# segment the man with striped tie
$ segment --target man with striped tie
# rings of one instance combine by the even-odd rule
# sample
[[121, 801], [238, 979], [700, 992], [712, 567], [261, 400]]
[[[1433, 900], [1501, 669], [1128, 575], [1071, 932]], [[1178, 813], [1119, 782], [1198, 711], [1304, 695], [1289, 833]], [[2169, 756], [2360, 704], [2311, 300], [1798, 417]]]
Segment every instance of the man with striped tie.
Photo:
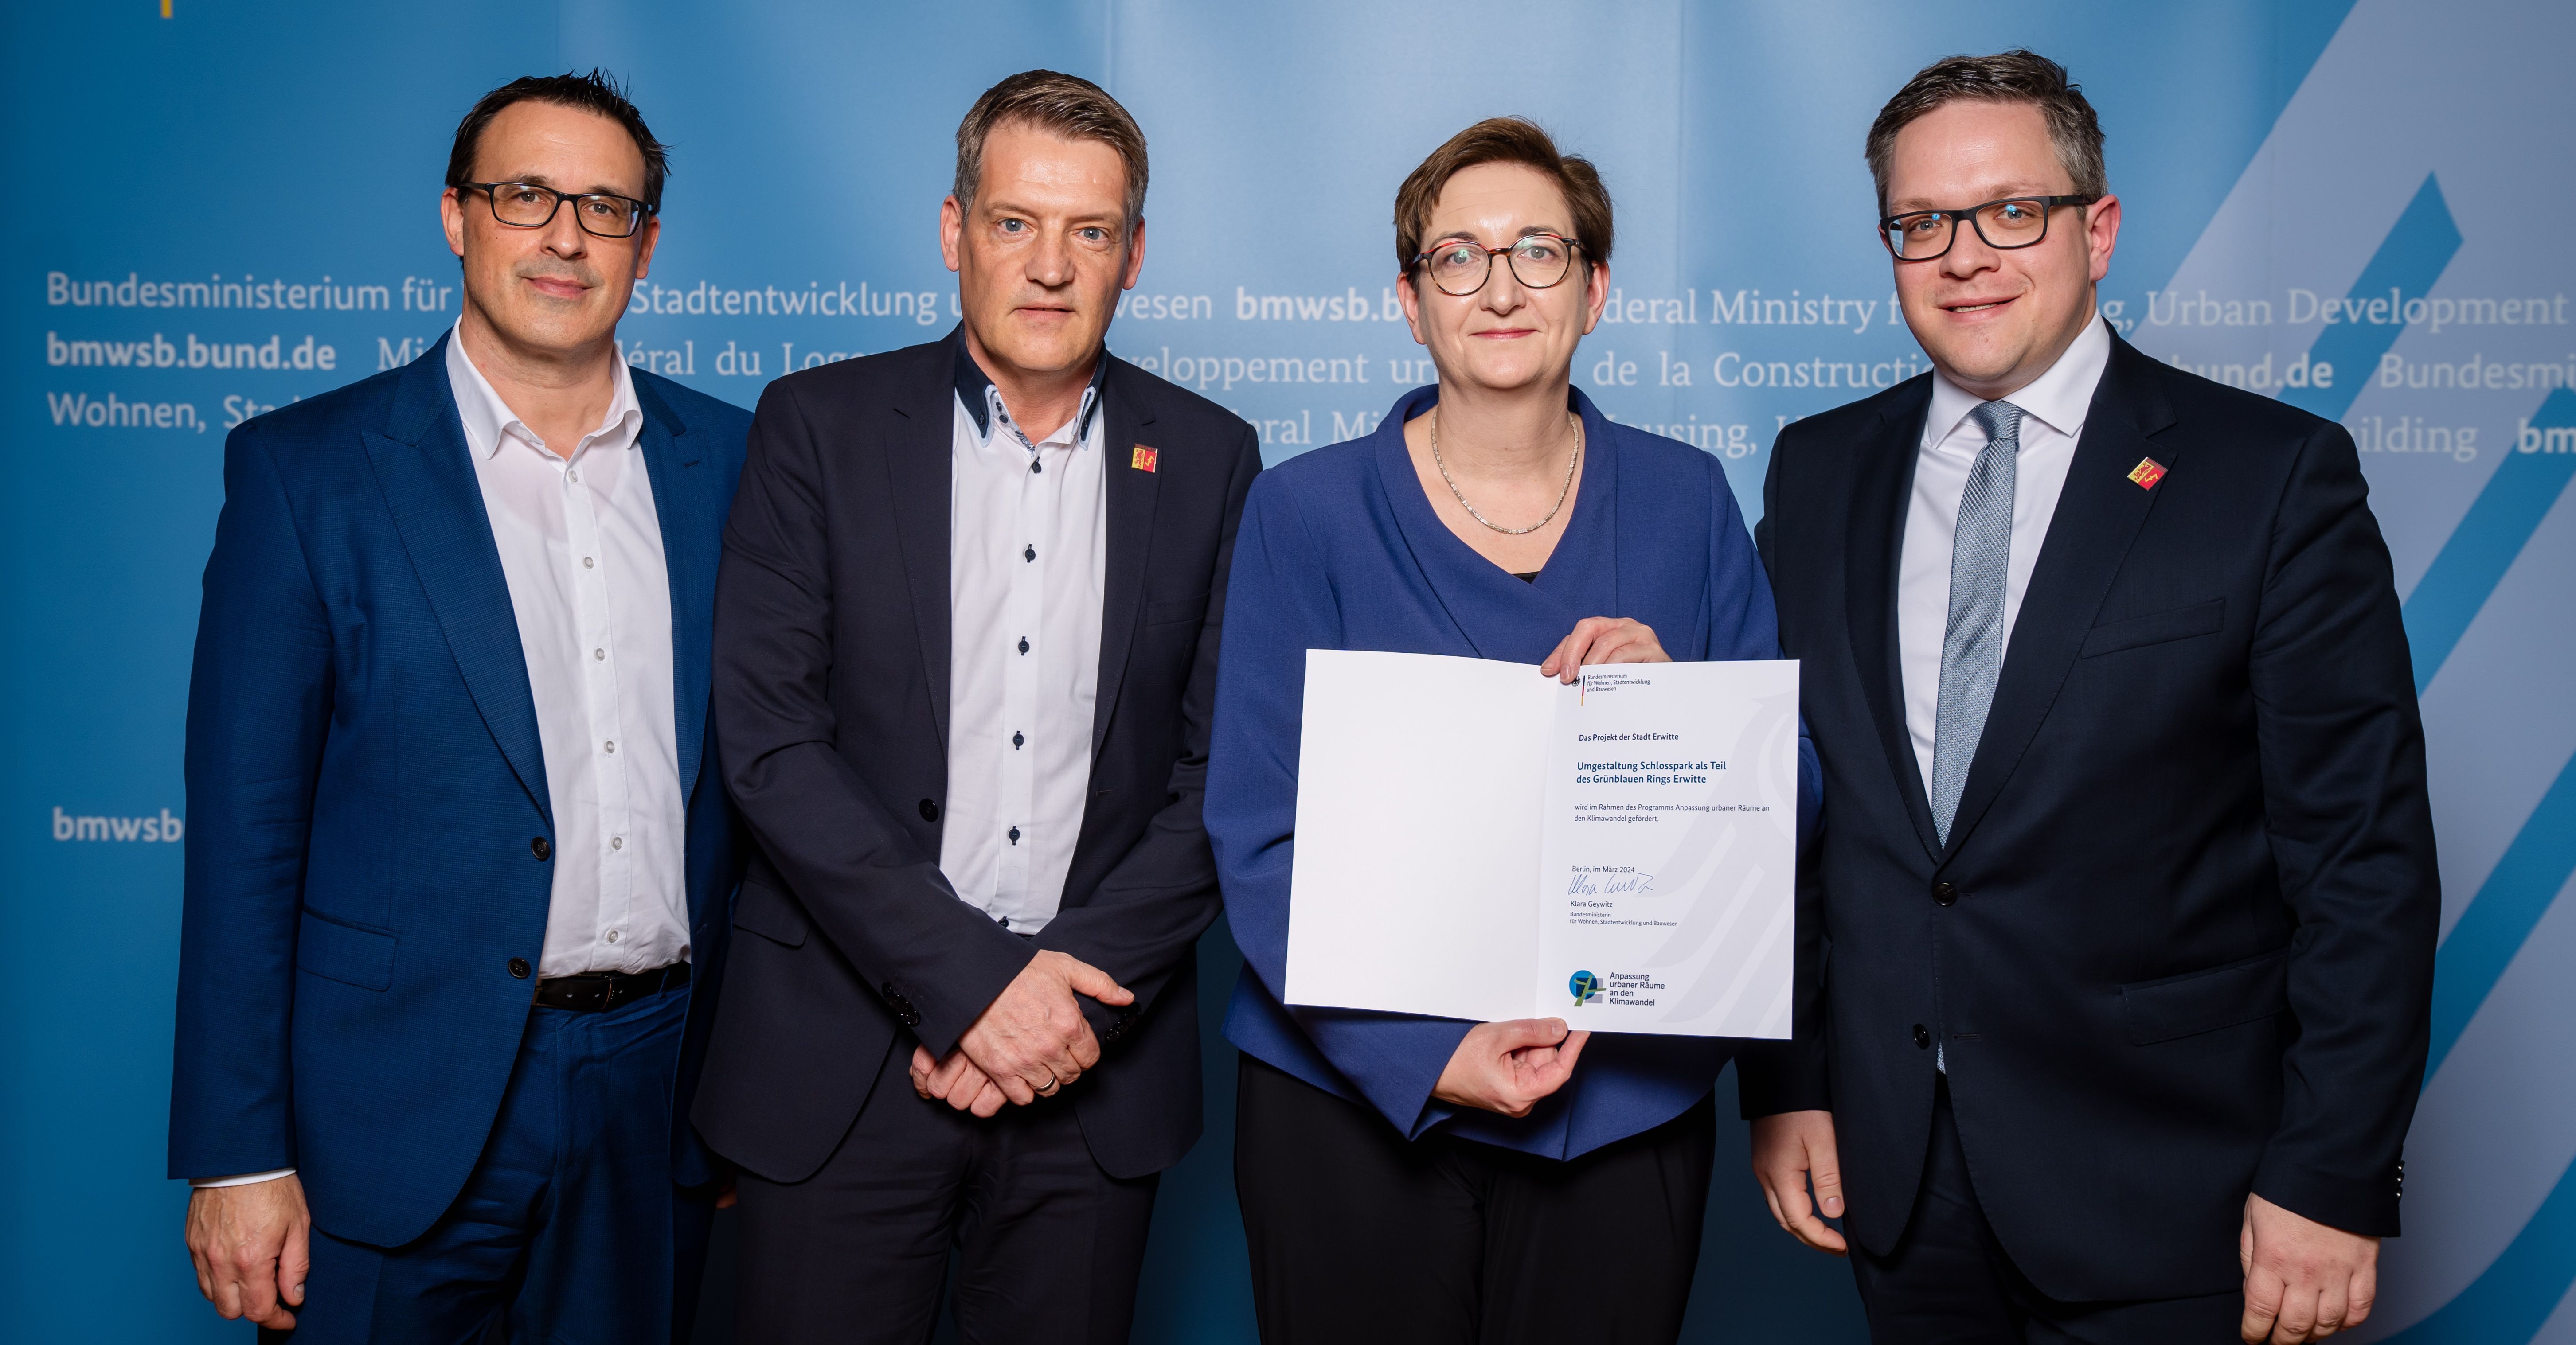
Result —
[[1849, 1254], [1878, 1341], [2303, 1341], [2359, 1323], [2370, 1310], [2379, 1238], [2397, 1233], [2401, 1154], [2423, 1067], [2439, 899], [2420, 725], [2390, 566], [2349, 436], [2335, 423], [2156, 363], [2111, 332], [2095, 307], [2120, 226], [2094, 111], [2056, 62], [2018, 51], [1936, 62], [1885, 106], [1866, 142], [1897, 296], [1935, 372], [1784, 429], [1773, 452], [1759, 537], [1827, 781], [1823, 834], [1802, 870], [1802, 936], [1823, 976], [1802, 978], [1797, 1042], [1743, 1070], [1757, 1173], [1784, 1227], [1815, 1246]]

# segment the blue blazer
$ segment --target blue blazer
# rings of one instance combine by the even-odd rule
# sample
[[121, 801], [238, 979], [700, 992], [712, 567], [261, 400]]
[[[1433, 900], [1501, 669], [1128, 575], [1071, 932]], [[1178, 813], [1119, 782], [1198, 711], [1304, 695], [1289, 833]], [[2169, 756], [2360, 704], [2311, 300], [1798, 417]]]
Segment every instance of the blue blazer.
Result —
[[[1779, 657], [1771, 591], [1719, 461], [1687, 444], [1611, 423], [1577, 390], [1587, 445], [1580, 490], [1564, 536], [1533, 584], [1502, 571], [1450, 533], [1426, 500], [1403, 441], [1403, 425], [1436, 402], [1436, 387], [1406, 393], [1372, 436], [1313, 451], [1267, 471], [1252, 485], [1234, 556], [1205, 813], [1233, 933], [1246, 958], [1226, 1027], [1239, 1048], [1320, 1088], [1378, 1111], [1409, 1139], [1433, 1130], [1561, 1160], [1658, 1126], [1702, 1099], [1740, 1042], [1603, 1033], [1589, 1041], [1571, 1082], [1520, 1120], [1434, 1101], [1430, 1092], [1471, 1024], [1458, 1020], [1282, 1006], [1305, 660], [1308, 648], [1389, 650], [1539, 663], [1582, 617], [1616, 615], [1646, 622], [1677, 661]], [[1802, 738], [1800, 779], [1802, 836], [1821, 792]]]
[[[530, 687], [506, 582], [447, 377], [444, 340], [410, 365], [246, 421], [226, 441], [225, 499], [207, 572], [189, 699], [185, 771], [190, 809], [168, 1173], [187, 1179], [297, 1167], [317, 1224], [338, 1237], [391, 1246], [424, 1233], [460, 1191], [492, 1127], [530, 1009], [533, 981], [512, 975], [512, 958], [538, 961], [549, 912], [554, 830]], [[640, 441], [662, 534], [673, 604], [675, 702], [695, 983], [680, 1079], [685, 1092], [713, 1005], [739, 863], [737, 831], [708, 738], [709, 643], [720, 538], [744, 455], [748, 413], [639, 370]], [[685, 1123], [686, 1097], [674, 1107], [675, 1180], [692, 1185], [711, 1174]]]

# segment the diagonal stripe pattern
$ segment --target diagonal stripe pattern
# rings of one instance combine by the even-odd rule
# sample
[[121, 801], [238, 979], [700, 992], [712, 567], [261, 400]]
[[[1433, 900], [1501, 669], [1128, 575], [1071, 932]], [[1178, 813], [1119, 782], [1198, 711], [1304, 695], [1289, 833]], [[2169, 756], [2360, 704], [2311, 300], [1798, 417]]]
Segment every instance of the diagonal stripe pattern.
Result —
[[2008, 401], [1981, 402], [1969, 416], [1989, 438], [1976, 460], [1962, 494], [1955, 530], [1936, 722], [1931, 802], [1938, 835], [1945, 847], [1970, 766], [1987, 718], [2003, 655], [2005, 595], [2017, 486], [2018, 430], [2024, 411]]
[[2576, 428], [2576, 391], [2554, 390], [2522, 425], [2518, 443], [2501, 462], [2404, 603], [2403, 615], [2410, 642], [2418, 695], [2423, 693], [2576, 474], [2576, 452], [2550, 451], [2552, 445], [2565, 443], [2564, 432]]
[[2430, 173], [2354, 283], [2349, 297], [2357, 306], [2383, 299], [2395, 309], [2394, 322], [2344, 322], [2327, 325], [2309, 349], [2309, 359], [2331, 366], [2332, 379], [2325, 387], [2284, 388], [2280, 399], [2327, 418], [2340, 420], [2369, 381], [2374, 368], [2409, 325], [2403, 320], [2408, 297], [2420, 299], [2432, 289], [2463, 242], [2435, 175]]
[[2430, 1316], [2386, 1338], [2387, 1345], [2509, 1345], [2534, 1339], [2576, 1279], [2576, 1192], [2576, 1165], [2564, 1172], [2521, 1231], [2474, 1282]]
[[2424, 1078], [2428, 1084], [2576, 871], [2576, 759], [2568, 761], [2438, 948], [2431, 1010], [2431, 1038]]

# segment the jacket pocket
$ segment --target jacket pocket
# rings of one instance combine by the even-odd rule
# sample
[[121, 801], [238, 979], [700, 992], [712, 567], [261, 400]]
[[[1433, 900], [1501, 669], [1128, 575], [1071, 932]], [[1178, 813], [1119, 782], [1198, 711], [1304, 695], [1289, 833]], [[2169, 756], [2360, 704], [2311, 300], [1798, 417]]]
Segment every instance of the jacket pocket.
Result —
[[380, 992], [390, 988], [397, 937], [391, 934], [362, 929], [326, 918], [307, 910], [301, 914], [296, 960], [299, 970], [357, 987]]
[[765, 885], [746, 880], [740, 885], [733, 922], [736, 929], [750, 932], [789, 947], [802, 947], [810, 933], [810, 919], [794, 899]]
[[2224, 628], [2226, 599], [2220, 598], [2189, 606], [2169, 609], [2127, 619], [2100, 624], [2091, 629], [2078, 656], [2085, 658], [2156, 644], [2216, 633]]
[[2122, 986], [2120, 992], [2131, 1045], [2147, 1045], [2255, 1021], [2283, 1012], [2288, 1008], [2286, 980], [2288, 948], [2284, 948], [2249, 960], [2192, 973]]
[[1141, 621], [1146, 625], [1157, 625], [1204, 618], [1209, 595], [1204, 592], [1193, 597], [1170, 601], [1150, 602], [1145, 605]]

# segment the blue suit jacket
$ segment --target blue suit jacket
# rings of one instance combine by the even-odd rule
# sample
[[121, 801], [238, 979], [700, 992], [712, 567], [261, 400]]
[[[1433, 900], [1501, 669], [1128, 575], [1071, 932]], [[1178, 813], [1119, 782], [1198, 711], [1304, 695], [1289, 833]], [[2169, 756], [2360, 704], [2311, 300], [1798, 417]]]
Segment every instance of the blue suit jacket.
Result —
[[[1404, 425], [1437, 400], [1434, 387], [1405, 393], [1372, 436], [1313, 451], [1269, 470], [1252, 487], [1234, 552], [1205, 809], [1232, 930], [1246, 958], [1226, 1028], [1239, 1048], [1318, 1087], [1376, 1110], [1409, 1139], [1433, 1131], [1566, 1160], [1667, 1122], [1709, 1094], [1720, 1071], [1742, 1044], [1733, 1040], [1603, 1033], [1591, 1038], [1572, 1081], [1522, 1119], [1449, 1105], [1431, 1094], [1470, 1023], [1410, 1015], [1283, 1006], [1305, 653], [1314, 648], [1426, 653], [1539, 663], [1582, 617], [1617, 616], [1645, 621], [1676, 661], [1771, 659], [1780, 653], [1770, 588], [1719, 461], [1696, 448], [1606, 420], [1580, 391], [1571, 394], [1587, 436], [1581, 488], [1564, 535], [1533, 584], [1504, 572], [1451, 534], [1427, 501], [1403, 440]], [[1799, 773], [1801, 837], [1811, 829], [1821, 789], [1803, 738]]]
[[[535, 712], [509, 593], [446, 373], [444, 341], [408, 366], [247, 421], [226, 442], [225, 499], [207, 572], [189, 701], [185, 766], [190, 812], [169, 1157], [171, 1177], [207, 1177], [297, 1166], [317, 1223], [338, 1237], [391, 1246], [425, 1232], [459, 1192], [490, 1132], [529, 1012], [533, 981], [512, 975], [511, 959], [539, 960], [549, 910], [554, 832]], [[675, 1115], [676, 1180], [692, 1185], [710, 1175], [686, 1124], [686, 1095], [713, 1005], [741, 860], [708, 729], [709, 643], [720, 539], [745, 451], [747, 412], [636, 370], [643, 453], [669, 567], [679, 774], [687, 804], [685, 862], [696, 979]]]

